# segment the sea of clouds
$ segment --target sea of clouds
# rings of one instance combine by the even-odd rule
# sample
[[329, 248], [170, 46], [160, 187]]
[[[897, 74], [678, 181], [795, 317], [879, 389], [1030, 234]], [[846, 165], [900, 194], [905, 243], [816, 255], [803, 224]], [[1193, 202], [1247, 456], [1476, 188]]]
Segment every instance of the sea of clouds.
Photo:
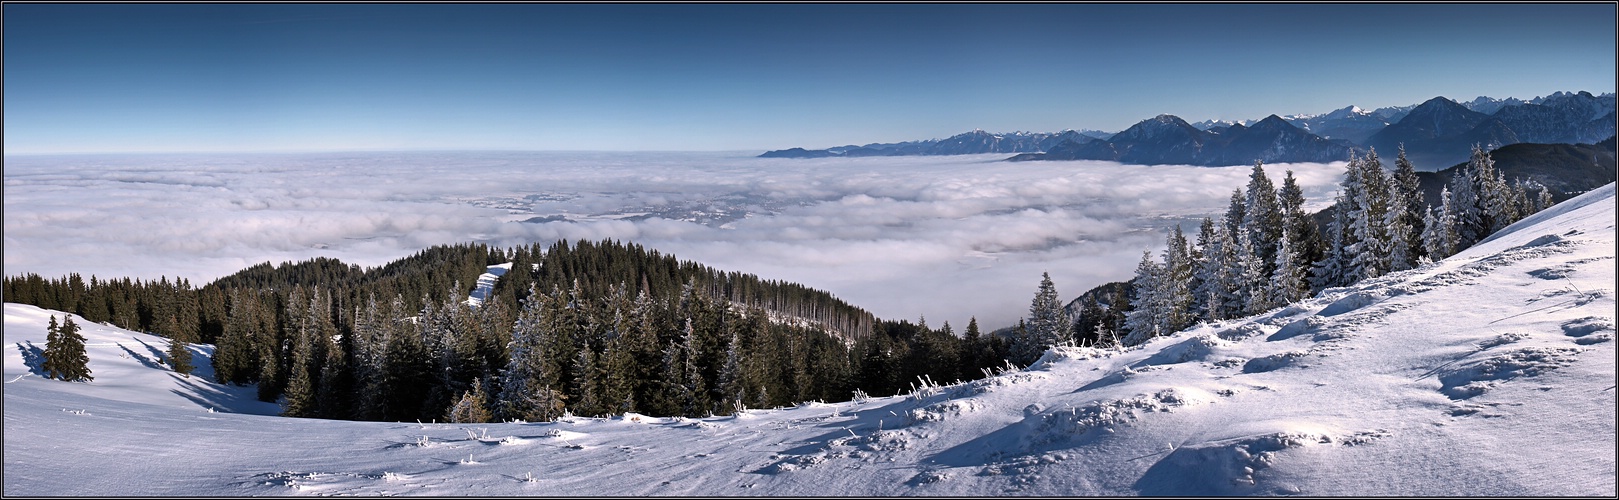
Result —
[[[1050, 273], [1065, 301], [1098, 284], [1131, 278], [1144, 250], [1162, 251], [1166, 228], [1179, 223], [1195, 239], [1197, 218], [1223, 214], [1233, 190], [1246, 184], [1252, 167], [1127, 166], [1112, 162], [1004, 162], [1005, 155], [870, 158], [760, 159], [751, 153], [379, 152], [287, 154], [7, 156], [4, 177], [4, 263], [6, 276], [24, 274], [187, 279], [196, 287], [256, 263], [293, 261], [324, 256], [373, 267], [435, 245], [474, 241], [505, 247], [536, 242], [610, 238], [629, 241], [712, 266], [825, 289], [884, 318], [950, 322], [959, 333], [973, 315], [986, 330], [1014, 323], [1025, 314], [1043, 271]], [[1312, 210], [1327, 207], [1343, 171], [1341, 163], [1265, 165], [1278, 187], [1286, 169], [1295, 172]]]

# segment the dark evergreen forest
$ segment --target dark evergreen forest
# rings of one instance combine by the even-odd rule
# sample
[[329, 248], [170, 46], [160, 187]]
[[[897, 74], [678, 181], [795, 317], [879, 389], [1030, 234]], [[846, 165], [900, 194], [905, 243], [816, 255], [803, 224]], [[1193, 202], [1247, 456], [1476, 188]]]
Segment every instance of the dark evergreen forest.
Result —
[[[987, 368], [1004, 365], [1007, 348], [1003, 340], [980, 334], [975, 320], [958, 336], [948, 323], [935, 330], [922, 322], [882, 320], [827, 293], [801, 285], [709, 268], [630, 243], [581, 241], [501, 249], [479, 244], [437, 246], [380, 267], [366, 269], [325, 258], [279, 265], [259, 264], [196, 289], [187, 280], [84, 279], [76, 274], [49, 280], [33, 274], [4, 279], [5, 300], [76, 313], [89, 320], [186, 342], [214, 344], [213, 373], [220, 383], [257, 384], [261, 400], [281, 402], [284, 415], [359, 420], [547, 421], [565, 413], [592, 416], [632, 412], [662, 416], [726, 415], [739, 409], [784, 406], [806, 401], [842, 401], [859, 392], [885, 396], [908, 390], [922, 377], [941, 382], [981, 377]], [[480, 306], [466, 302], [471, 286], [489, 265], [513, 263]]]

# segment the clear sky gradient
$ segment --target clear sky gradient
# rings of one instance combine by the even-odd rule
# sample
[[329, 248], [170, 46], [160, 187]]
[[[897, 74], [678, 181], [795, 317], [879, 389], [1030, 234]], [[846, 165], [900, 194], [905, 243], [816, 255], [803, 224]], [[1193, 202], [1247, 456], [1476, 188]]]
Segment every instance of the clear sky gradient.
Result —
[[1119, 130], [1163, 112], [1191, 120], [1260, 118], [1268, 114], [1319, 113], [1353, 104], [1366, 108], [1414, 104], [1439, 95], [1464, 100], [1479, 96], [1532, 98], [1558, 91], [1613, 92], [1615, 77], [1615, 5], [1604, 3], [1540, 5], [1115, 5], [1095, 4], [1019, 5], [367, 5], [5, 4], [4, 9], [5, 153], [10, 154], [92, 152], [437, 149], [618, 150], [759, 150], [939, 138], [976, 128], [993, 131]]

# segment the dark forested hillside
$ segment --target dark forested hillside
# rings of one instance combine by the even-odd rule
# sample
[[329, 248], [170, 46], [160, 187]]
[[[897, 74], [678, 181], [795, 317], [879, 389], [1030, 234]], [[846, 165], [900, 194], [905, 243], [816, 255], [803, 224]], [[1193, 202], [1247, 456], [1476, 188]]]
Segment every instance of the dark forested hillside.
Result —
[[[324, 258], [275, 266], [259, 264], [196, 289], [187, 281], [84, 280], [77, 275], [48, 280], [33, 274], [4, 279], [5, 300], [78, 313], [88, 319], [184, 341], [215, 344], [214, 373], [220, 383], [257, 384], [261, 400], [279, 401], [288, 416], [378, 420], [548, 420], [564, 414], [595, 415], [623, 413], [698, 416], [814, 400], [841, 401], [860, 391], [883, 395], [909, 389], [921, 377], [941, 382], [981, 376], [984, 368], [1004, 365], [1005, 343], [978, 334], [976, 322], [960, 337], [946, 324], [936, 330], [924, 325], [882, 320], [821, 290], [736, 272], [724, 272], [629, 243], [580, 241], [501, 249], [475, 244], [433, 247], [386, 265], [367, 269]], [[481, 303], [466, 300], [479, 275], [492, 265], [512, 263]]]

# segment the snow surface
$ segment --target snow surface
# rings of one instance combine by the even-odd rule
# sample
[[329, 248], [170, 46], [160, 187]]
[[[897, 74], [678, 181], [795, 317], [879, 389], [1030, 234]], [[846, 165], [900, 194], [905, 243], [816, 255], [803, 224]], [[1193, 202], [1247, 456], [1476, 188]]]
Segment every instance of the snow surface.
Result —
[[[657, 418], [631, 414], [610, 418], [569, 418], [553, 423], [445, 424], [349, 422], [267, 416], [275, 407], [251, 400], [252, 388], [220, 387], [200, 377], [179, 378], [158, 364], [163, 339], [85, 322], [94, 382], [70, 383], [41, 379], [31, 361], [44, 341], [48, 310], [5, 304], [4, 495], [436, 495], [1413, 495], [1615, 495], [1614, 190], [1612, 183], [1515, 225], [1488, 241], [1440, 263], [1322, 292], [1314, 298], [1250, 318], [1207, 324], [1122, 351], [1056, 347], [1027, 369], [964, 384], [924, 387], [905, 395], [833, 404], [814, 403], [705, 419]], [[193, 346], [201, 366], [209, 347]]]
[[511, 269], [513, 263], [509, 262], [506, 263], [487, 266], [487, 271], [479, 276], [476, 282], [475, 288], [471, 291], [468, 298], [465, 302], [473, 307], [481, 306], [483, 300], [487, 298], [492, 291], [494, 286], [498, 279]]

